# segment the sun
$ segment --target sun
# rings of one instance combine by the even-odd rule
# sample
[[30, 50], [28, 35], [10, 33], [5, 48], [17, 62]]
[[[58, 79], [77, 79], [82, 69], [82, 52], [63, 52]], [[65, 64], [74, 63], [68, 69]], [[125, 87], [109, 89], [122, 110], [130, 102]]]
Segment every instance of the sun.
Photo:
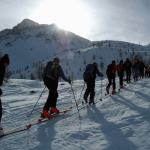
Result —
[[78, 2], [80, 1], [74, 0], [46, 0], [40, 7], [36, 9], [34, 16], [32, 16], [32, 18], [34, 17], [34, 20], [41, 24], [47, 24], [56, 23], [58, 27], [73, 32], [77, 34], [82, 35], [87, 34], [85, 33], [89, 31], [88, 30], [90, 23], [90, 15], [87, 9], [82, 5], [83, 4]]

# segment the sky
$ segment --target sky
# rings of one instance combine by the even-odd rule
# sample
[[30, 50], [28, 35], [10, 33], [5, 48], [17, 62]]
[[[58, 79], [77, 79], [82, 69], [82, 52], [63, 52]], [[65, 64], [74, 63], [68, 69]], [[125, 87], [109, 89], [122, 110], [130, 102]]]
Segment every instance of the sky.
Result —
[[1, 9], [0, 18], [0, 31], [8, 28], [11, 29], [25, 19], [30, 19], [40, 24], [49, 24], [56, 23], [58, 27], [72, 32], [76, 34], [92, 41], [111, 40], [120, 41], [124, 41], [139, 44], [146, 45], [150, 43], [150, 27], [149, 29], [150, 21], [150, 0], [41, 0], [25, 0], [27, 1], [19, 0], [0, 0], [0, 11]]

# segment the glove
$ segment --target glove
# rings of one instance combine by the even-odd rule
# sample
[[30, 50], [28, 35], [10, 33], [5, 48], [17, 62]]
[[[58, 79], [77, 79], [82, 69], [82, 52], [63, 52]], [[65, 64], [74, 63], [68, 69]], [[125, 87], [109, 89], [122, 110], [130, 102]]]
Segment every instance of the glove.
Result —
[[1, 89], [0, 88], [0, 97], [3, 93]]
[[71, 80], [72, 79], [68, 78], [68, 83], [71, 84]]

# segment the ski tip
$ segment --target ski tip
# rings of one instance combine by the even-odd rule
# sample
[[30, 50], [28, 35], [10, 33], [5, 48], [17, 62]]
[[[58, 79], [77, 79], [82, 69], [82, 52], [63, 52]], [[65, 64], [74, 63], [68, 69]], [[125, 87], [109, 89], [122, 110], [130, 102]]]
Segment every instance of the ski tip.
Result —
[[68, 111], [64, 111], [64, 114], [68, 113], [66, 112]]
[[26, 126], [28, 127], [29, 128], [33, 125], [30, 124]]

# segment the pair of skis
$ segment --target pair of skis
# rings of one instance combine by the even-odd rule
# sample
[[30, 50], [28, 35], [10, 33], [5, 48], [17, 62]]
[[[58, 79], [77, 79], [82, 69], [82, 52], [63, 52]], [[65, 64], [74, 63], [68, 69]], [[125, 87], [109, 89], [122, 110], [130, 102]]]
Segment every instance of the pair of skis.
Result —
[[46, 122], [47, 121], [55, 118], [63, 115], [67, 113], [68, 110], [69, 112], [72, 108], [71, 106], [69, 109], [62, 111], [58, 113], [52, 114], [50, 118], [46, 117], [48, 118], [38, 118], [40, 119], [36, 122], [26, 125], [26, 127], [21, 129], [6, 133], [5, 133], [1, 135], [0, 136], [1, 137], [2, 137], [15, 133], [23, 131], [28, 129], [32, 126], [39, 123]]
[[[98, 99], [100, 100], [93, 103], [90, 103], [92, 104], [82, 102], [82, 104], [78, 104], [78, 106], [84, 106], [80, 109], [87, 107], [88, 107], [101, 101], [102, 101], [102, 99], [106, 98], [112, 95], [117, 93], [120, 92], [120, 87], [116, 92], [116, 93], [111, 93], [113, 92], [105, 94], [102, 98]], [[126, 86], [125, 84], [124, 86]]]

